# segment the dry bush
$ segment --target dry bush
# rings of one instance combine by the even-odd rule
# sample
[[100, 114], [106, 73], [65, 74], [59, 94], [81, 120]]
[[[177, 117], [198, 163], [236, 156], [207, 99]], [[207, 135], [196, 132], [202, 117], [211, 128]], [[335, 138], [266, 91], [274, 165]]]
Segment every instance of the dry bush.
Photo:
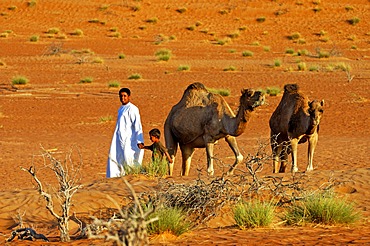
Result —
[[[63, 242], [69, 242], [70, 240], [69, 230], [70, 210], [72, 203], [72, 197], [82, 185], [77, 184], [80, 180], [80, 169], [82, 165], [82, 160], [78, 165], [74, 165], [72, 158], [72, 149], [68, 152], [64, 161], [60, 161], [53, 156], [53, 153], [41, 147], [42, 149], [42, 156], [44, 160], [44, 166], [52, 170], [56, 176], [59, 186], [55, 194], [50, 193], [44, 188], [43, 184], [37, 176], [36, 169], [33, 165], [28, 169], [21, 167], [21, 170], [28, 172], [33, 178], [36, 183], [38, 192], [46, 200], [46, 207], [52, 216], [57, 220], [60, 233], [60, 240]], [[54, 204], [53, 197], [57, 197], [61, 209], [60, 213], [57, 212]], [[48, 160], [51, 164], [46, 164]], [[80, 152], [78, 154], [81, 160]]]

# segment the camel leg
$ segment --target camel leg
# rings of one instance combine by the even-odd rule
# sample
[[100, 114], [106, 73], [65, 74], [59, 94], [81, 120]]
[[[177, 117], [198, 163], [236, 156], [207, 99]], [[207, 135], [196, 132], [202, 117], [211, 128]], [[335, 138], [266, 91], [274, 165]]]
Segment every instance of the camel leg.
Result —
[[285, 173], [286, 171], [287, 164], [288, 160], [289, 147], [289, 143], [285, 142], [283, 142], [280, 154], [281, 165], [280, 166], [279, 173]]
[[273, 163], [273, 173], [278, 173], [279, 167], [280, 156], [282, 149], [282, 145], [275, 145], [276, 146], [272, 147]]
[[292, 139], [291, 138], [290, 142], [292, 153], [292, 170], [291, 168], [292, 173], [296, 172], [298, 171], [297, 158], [297, 154], [298, 144], [299, 140], [296, 138]]
[[228, 175], [232, 175], [234, 170], [239, 163], [243, 161], [243, 156], [240, 152], [238, 147], [237, 142], [235, 137], [229, 135], [225, 137], [225, 141], [227, 142], [229, 146], [232, 150], [235, 156], [235, 161], [233, 165], [229, 170], [227, 173]]
[[318, 134], [314, 134], [309, 138], [308, 145], [308, 165], [306, 171], [313, 171], [313, 158], [315, 149], [317, 144], [318, 138]]
[[214, 144], [212, 143], [207, 143], [206, 146], [207, 162], [207, 171], [208, 175], [214, 176], [213, 158], [214, 148]]
[[189, 174], [191, 162], [192, 157], [195, 149], [193, 148], [188, 147], [180, 146], [182, 154], [182, 165], [181, 176], [188, 176]]
[[168, 163], [168, 167], [169, 169], [168, 168], [169, 176], [173, 176], [173, 171], [175, 159], [175, 156], [171, 155], [171, 158], [173, 162], [172, 163]]

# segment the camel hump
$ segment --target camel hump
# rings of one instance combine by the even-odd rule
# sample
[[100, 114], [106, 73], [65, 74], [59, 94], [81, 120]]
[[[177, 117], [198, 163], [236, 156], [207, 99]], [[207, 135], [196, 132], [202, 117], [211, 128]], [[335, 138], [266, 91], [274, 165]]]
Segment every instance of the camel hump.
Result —
[[199, 82], [195, 82], [191, 84], [187, 87], [186, 91], [187, 90], [191, 90], [193, 89], [200, 90], [198, 89], [205, 90], [206, 90], [206, 87], [204, 86], [205, 85]]
[[299, 88], [298, 84], [286, 84], [284, 87], [284, 92], [291, 93], [293, 93], [298, 92]]

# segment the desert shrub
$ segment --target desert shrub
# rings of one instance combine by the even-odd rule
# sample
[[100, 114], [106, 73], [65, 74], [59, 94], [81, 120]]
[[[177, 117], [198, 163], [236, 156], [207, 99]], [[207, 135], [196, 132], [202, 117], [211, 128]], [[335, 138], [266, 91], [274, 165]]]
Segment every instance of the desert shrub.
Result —
[[71, 34], [71, 35], [78, 36], [82, 36], [83, 35], [83, 31], [80, 29], [75, 29]]
[[257, 22], [261, 23], [265, 22], [266, 18], [267, 17], [261, 16], [263, 17], [259, 17], [255, 20], [257, 20]]
[[274, 67], [280, 67], [282, 63], [280, 59], [275, 59], [274, 62]]
[[251, 45], [256, 46], [260, 46], [260, 45], [259, 41], [253, 41], [251, 44]]
[[132, 80], [137, 80], [142, 78], [142, 75], [137, 73], [135, 73], [131, 75], [127, 78], [129, 79]]
[[346, 11], [351, 11], [355, 9], [353, 8], [355, 7], [349, 5], [345, 6], [345, 8]]
[[159, 59], [157, 60], [163, 61], [167, 61], [171, 58], [172, 54], [171, 50], [167, 49], [160, 49], [155, 52], [155, 56]]
[[298, 66], [298, 71], [306, 71], [307, 70], [307, 66], [305, 62], [300, 62], [296, 65]]
[[30, 41], [32, 42], [36, 42], [39, 41], [39, 36], [37, 35], [33, 35], [30, 37]]
[[297, 40], [301, 38], [301, 34], [298, 32], [294, 32], [296, 33], [293, 33], [287, 37], [291, 40]]
[[312, 10], [316, 13], [321, 11], [323, 9], [321, 7], [317, 6], [315, 6]]
[[360, 21], [361, 20], [357, 17], [354, 17], [348, 20], [348, 22], [349, 24], [354, 25], [358, 24]]
[[104, 63], [104, 59], [100, 57], [95, 57], [92, 62], [95, 63], [100, 63], [100, 64]]
[[271, 49], [271, 47], [269, 46], [264, 46], [263, 49], [265, 52], [269, 52]]
[[121, 37], [121, 33], [119, 32], [114, 32], [110, 34], [109, 37], [120, 38]]
[[297, 53], [298, 56], [305, 56], [309, 54], [309, 51], [306, 49], [302, 49], [304, 50], [298, 50]]
[[58, 34], [60, 31], [60, 29], [55, 27], [51, 28], [49, 28], [46, 33], [51, 34]]
[[176, 8], [176, 12], [181, 13], [181, 14], [186, 12], [187, 10], [187, 8], [185, 7], [181, 7], [177, 9]]
[[17, 8], [17, 6], [10, 6], [6, 9], [13, 11], [15, 11]]
[[240, 32], [238, 31], [234, 31], [234, 32], [227, 35], [228, 37], [234, 39], [234, 38], [238, 38], [240, 36]]
[[330, 53], [326, 51], [319, 51], [318, 56], [320, 58], [329, 58], [330, 57]]
[[108, 83], [108, 87], [111, 88], [118, 88], [120, 85], [121, 84], [117, 81], [111, 81]]
[[225, 68], [224, 67], [223, 71], [236, 71], [236, 67], [234, 66], [229, 66]]
[[126, 56], [124, 55], [126, 54], [120, 53], [118, 56], [119, 59], [125, 59]]
[[146, 164], [143, 165], [143, 171], [150, 177], [162, 177], [168, 174], [168, 163], [166, 159], [161, 160], [159, 159], [154, 159], [156, 160], [152, 160]]
[[81, 79], [80, 82], [81, 83], [83, 84], [88, 83], [92, 83], [93, 79], [92, 77], [85, 77]]
[[190, 70], [190, 66], [188, 65], [181, 65], [178, 67], [178, 71], [189, 71]]
[[190, 230], [191, 226], [192, 226], [190, 222], [186, 220], [187, 215], [182, 209], [174, 207], [165, 207], [159, 209], [148, 217], [153, 218], [158, 217], [158, 220], [151, 223], [147, 225], [147, 230], [149, 234], [160, 234], [165, 232], [169, 232], [177, 236], [179, 236], [184, 233]]
[[266, 94], [269, 94], [271, 96], [275, 96], [279, 94], [280, 94], [281, 90], [279, 87], [267, 87], [266, 90]]
[[13, 85], [24, 85], [28, 83], [29, 81], [29, 79], [27, 77], [18, 75], [18, 76], [13, 77], [12, 82]]
[[190, 31], [194, 31], [196, 29], [195, 25], [192, 25], [185, 28]]
[[103, 11], [107, 10], [110, 6], [107, 4], [105, 4], [101, 6], [98, 8], [98, 10]]
[[156, 24], [158, 22], [158, 18], [157, 17], [153, 17], [148, 19], [145, 21], [148, 23]]
[[7, 33], [0, 33], [0, 37], [2, 38], [6, 38], [10, 35]]
[[333, 192], [327, 192], [323, 193], [316, 193], [312, 195], [307, 197], [302, 201], [296, 202], [288, 208], [288, 210], [284, 216], [284, 219], [288, 225], [301, 225], [307, 223], [330, 224], [348, 224], [356, 222], [360, 219], [360, 214], [354, 210], [354, 203], [348, 203], [345, 199], [337, 197]]
[[246, 228], [250, 228], [265, 227], [271, 225], [274, 217], [274, 213], [275, 207], [270, 201], [270, 203], [258, 201], [251, 201], [247, 202], [245, 201], [241, 201], [235, 206], [233, 210], [234, 218], [238, 226], [243, 229]]
[[335, 64], [335, 69], [338, 69], [344, 71], [350, 71], [351, 69], [350, 65], [346, 63], [342, 62]]
[[243, 51], [242, 54], [243, 57], [252, 57], [254, 53], [252, 51], [246, 50], [248, 51]]
[[214, 94], [218, 94], [222, 96], [229, 96], [231, 94], [229, 89], [224, 89], [220, 88], [222, 89], [212, 88], [207, 88], [208, 91]]
[[132, 11], [137, 12], [141, 10], [141, 6], [139, 5], [133, 5], [135, 6], [131, 6], [130, 8]]
[[219, 45], [223, 45], [222, 46], [227, 44], [231, 42], [231, 40], [228, 36], [227, 38], [221, 39], [217, 39], [216, 43]]
[[143, 173], [144, 170], [143, 169], [142, 165], [135, 165], [131, 166], [127, 165], [123, 165], [123, 172], [124, 170], [123, 174], [128, 175], [137, 175]]
[[31, 0], [27, 2], [28, 7], [32, 7], [36, 6], [37, 2], [36, 0]]
[[317, 65], [311, 65], [308, 70], [311, 71], [319, 71], [319, 66]]
[[286, 49], [285, 53], [288, 54], [294, 54], [295, 52], [293, 48], [289, 48], [287, 49]]
[[5, 66], [7, 64], [2, 60], [0, 60], [0, 66]]
[[90, 23], [99, 23], [100, 22], [99, 19], [93, 18], [95, 19], [91, 19], [87, 21]]
[[110, 122], [114, 119], [113, 118], [110, 114], [109, 116], [103, 116], [99, 118], [99, 120], [101, 123]]

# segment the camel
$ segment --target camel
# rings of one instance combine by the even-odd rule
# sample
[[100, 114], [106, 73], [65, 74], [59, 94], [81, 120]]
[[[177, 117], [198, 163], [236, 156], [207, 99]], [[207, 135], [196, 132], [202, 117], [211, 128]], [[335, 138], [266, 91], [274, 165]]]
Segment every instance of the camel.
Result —
[[[299, 90], [299, 86], [296, 84], [286, 84], [284, 87], [284, 93], [280, 102], [270, 119], [269, 123], [271, 132], [270, 133], [271, 145], [273, 157], [273, 173], [284, 173], [287, 166], [288, 156], [291, 152], [292, 156], [292, 165], [291, 172], [298, 172], [297, 151], [298, 144], [304, 143], [308, 140], [308, 163], [306, 171], [313, 171], [313, 159], [314, 153], [318, 140], [319, 126], [323, 113], [324, 100], [320, 101], [317, 100], [309, 101], [307, 97]], [[279, 160], [282, 162], [278, 170]]]
[[166, 146], [173, 162], [169, 167], [169, 176], [173, 175], [174, 162], [176, 153], [179, 145], [182, 155], [182, 165], [181, 176], [188, 176], [190, 171], [191, 159], [196, 148], [206, 148], [207, 160], [207, 171], [209, 175], [214, 175], [213, 160], [214, 145], [219, 139], [224, 138], [233, 152], [236, 160], [228, 172], [228, 174], [232, 174], [235, 168], [243, 159], [237, 144], [236, 137], [241, 135], [245, 130], [247, 124], [255, 109], [259, 106], [264, 104], [265, 98], [264, 93], [248, 89], [244, 89], [240, 98], [240, 105], [238, 111], [235, 115], [228, 104], [221, 95], [210, 93], [202, 83], [196, 82], [188, 86], [179, 102], [173, 106], [165, 121], [164, 130]]

